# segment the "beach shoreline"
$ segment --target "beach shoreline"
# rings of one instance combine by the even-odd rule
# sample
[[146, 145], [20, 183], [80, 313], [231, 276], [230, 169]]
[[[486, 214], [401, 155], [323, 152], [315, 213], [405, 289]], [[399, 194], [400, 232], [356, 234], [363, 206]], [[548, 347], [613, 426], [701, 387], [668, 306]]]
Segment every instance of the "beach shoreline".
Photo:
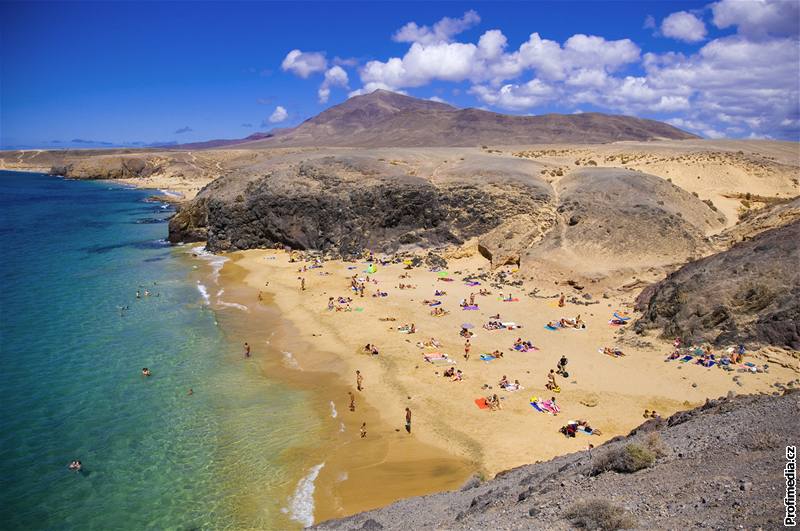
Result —
[[[769, 373], [741, 374], [738, 382], [726, 371], [664, 361], [672, 343], [654, 337], [621, 339], [618, 327], [608, 325], [614, 311], [630, 311], [633, 294], [603, 299], [600, 293], [592, 293], [592, 305], [557, 304], [558, 287], [520, 276], [525, 286], [497, 289], [484, 280], [481, 286], [467, 286], [460, 280], [468, 274], [487, 274], [490, 264], [476, 253], [461, 252], [462, 257], [449, 261], [454, 282], [444, 282], [426, 267], [406, 269], [403, 264], [377, 265], [362, 299], [347, 287], [353, 274], [366, 278], [367, 262], [325, 261], [320, 268], [308, 269], [312, 262], [291, 262], [289, 252], [253, 249], [228, 254], [221, 276], [246, 306], [257, 302], [260, 291], [263, 303], [276, 306], [290, 331], [277, 343], [293, 352], [293, 361], [306, 371], [327, 375], [321, 388], [339, 395], [331, 400], [340, 415], [349, 422], [339, 438], [342, 447], [364, 449], [380, 443], [383, 455], [398, 455], [397, 463], [416, 466], [414, 474], [404, 475], [399, 467], [383, 467], [392, 474], [352, 474], [357, 460], [343, 452], [341, 460], [325, 459], [317, 480], [315, 521], [344, 516], [409, 496], [455, 489], [473, 472], [486, 478], [508, 469], [581, 450], [630, 431], [643, 422], [643, 409], [654, 410], [664, 417], [728, 393], [769, 392], [773, 383], [796, 378], [796, 372], [772, 363]], [[441, 376], [443, 369], [422, 360], [432, 350], [418, 348], [415, 343], [432, 337], [440, 341], [444, 352], [464, 371], [464, 381], [453, 382]], [[569, 358], [570, 378], [557, 377], [563, 392], [556, 394], [544, 389], [547, 373], [563, 354]], [[584, 419], [603, 434], [567, 439], [558, 431], [568, 420]], [[545, 330], [546, 322], [580, 314], [588, 327], [584, 330]], [[544, 400], [556, 395], [562, 413], [556, 416], [537, 412], [529, 402], [535, 397]], [[457, 301], [482, 288], [491, 289], [492, 295], [478, 298], [479, 310], [461, 311]], [[465, 320], [475, 325], [470, 360], [463, 360], [463, 338], [457, 333]], [[504, 321], [514, 321], [524, 326], [517, 330], [485, 330], [481, 325], [498, 312]], [[433, 318], [423, 299], [432, 299], [436, 288], [449, 293], [439, 298], [450, 314]], [[503, 398], [501, 411], [480, 410], [473, 400], [496, 393]], [[328, 297], [352, 297], [351, 311], [327, 311]], [[446, 456], [454, 457], [450, 478], [442, 482], [432, 481]], [[540, 350], [524, 353], [509, 350], [517, 336], [532, 341]], [[499, 390], [497, 383], [504, 374], [525, 388], [513, 393]], [[368, 439], [359, 441], [360, 412], [367, 405]], [[403, 430], [405, 406], [413, 411], [413, 429], [410, 438]], [[489, 362], [480, 361], [479, 354], [501, 349], [505, 357]], [[347, 410], [347, 390], [355, 394], [359, 410], [354, 415]], [[618, 359], [601, 353], [604, 346], [621, 348], [626, 354]], [[414, 322], [416, 335], [400, 334], [396, 327]], [[408, 440], [423, 446], [430, 455], [413, 455]], [[377, 344], [381, 354], [373, 357], [362, 350], [367, 343]], [[355, 369], [364, 375], [364, 392], [356, 391]], [[511, 291], [518, 302], [500, 301], [500, 291]], [[528, 297], [525, 292], [535, 287], [550, 298]], [[377, 486], [381, 489], [380, 499], [363, 494]], [[377, 290], [388, 292], [388, 297], [372, 297]], [[417, 287], [399, 290], [400, 282]], [[299, 279], [305, 277], [306, 289], [302, 291]], [[318, 408], [331, 407], [321, 399]], [[515, 278], [511, 268], [505, 268], [510, 278]], [[287, 377], [298, 368], [288, 367]], [[759, 356], [747, 358], [763, 363]]]

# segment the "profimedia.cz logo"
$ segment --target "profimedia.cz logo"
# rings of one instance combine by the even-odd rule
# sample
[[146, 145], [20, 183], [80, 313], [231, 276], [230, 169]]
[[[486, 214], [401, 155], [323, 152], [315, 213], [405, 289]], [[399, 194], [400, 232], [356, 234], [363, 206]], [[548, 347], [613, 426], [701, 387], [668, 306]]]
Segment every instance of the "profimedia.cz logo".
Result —
[[797, 515], [796, 500], [796, 492], [797, 488], [796, 475], [796, 446], [786, 446], [786, 465], [784, 471], [784, 475], [786, 482], [786, 495], [784, 499], [785, 511], [784, 525], [788, 527], [792, 527], [796, 526]]

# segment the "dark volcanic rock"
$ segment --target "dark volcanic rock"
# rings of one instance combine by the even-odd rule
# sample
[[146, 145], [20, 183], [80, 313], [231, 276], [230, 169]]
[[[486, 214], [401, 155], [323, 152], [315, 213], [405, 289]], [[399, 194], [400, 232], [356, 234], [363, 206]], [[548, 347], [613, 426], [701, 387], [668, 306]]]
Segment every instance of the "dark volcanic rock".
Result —
[[173, 243], [205, 241], [208, 237], [207, 230], [208, 217], [207, 200], [202, 197], [197, 200], [178, 205], [176, 214], [169, 221], [169, 241]]
[[[540, 187], [519, 182], [510, 182], [487, 189], [470, 182], [450, 182], [437, 185], [426, 179], [409, 175], [376, 160], [353, 157], [326, 157], [318, 159], [306, 160], [286, 168], [278, 168], [262, 178], [250, 181], [240, 193], [215, 193], [225, 186], [225, 179], [220, 179], [202, 191], [186, 213], [182, 210], [170, 223], [170, 241], [181, 241], [191, 232], [199, 234], [200, 224], [205, 222], [209, 250], [223, 251], [286, 245], [296, 249], [334, 250], [344, 254], [358, 253], [362, 250], [393, 251], [404, 245], [433, 246], [462, 243], [465, 239], [482, 234], [502, 223], [506, 216], [539, 209], [548, 199], [547, 193]], [[205, 207], [207, 219], [198, 212]]]
[[640, 329], [661, 328], [665, 336], [707, 341], [717, 344], [746, 343], [756, 345], [771, 345], [800, 350], [800, 220], [785, 226], [761, 233], [751, 240], [740, 243], [728, 250], [685, 265], [662, 281], [645, 289], [637, 299], [637, 309], [644, 314], [635, 325]]

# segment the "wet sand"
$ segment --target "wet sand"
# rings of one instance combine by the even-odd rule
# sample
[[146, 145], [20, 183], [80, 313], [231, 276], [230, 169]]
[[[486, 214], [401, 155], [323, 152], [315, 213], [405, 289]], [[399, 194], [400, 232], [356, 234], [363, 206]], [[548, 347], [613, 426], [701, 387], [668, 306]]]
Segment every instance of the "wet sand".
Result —
[[[312, 345], [295, 325], [278, 313], [271, 294], [265, 289], [259, 302], [257, 292], [244, 283], [246, 271], [238, 265], [227, 261], [220, 275], [219, 284], [225, 291], [221, 298], [227, 304], [241, 304], [249, 309], [245, 312], [232, 307], [216, 307], [221, 328], [232, 341], [247, 342], [252, 346], [252, 358], [265, 376], [294, 388], [308, 391], [313, 411], [320, 418], [322, 429], [302, 452], [284, 457], [296, 466], [299, 482], [314, 468], [324, 463], [314, 483], [314, 518], [319, 521], [379, 507], [401, 498], [460, 487], [476, 468], [476, 464], [463, 457], [426, 443], [405, 433], [403, 411], [398, 412], [395, 423], [383, 417], [366, 398], [367, 389], [360, 393], [340, 375], [347, 373], [346, 365], [336, 353], [324, 350], [325, 345]], [[284, 496], [289, 507], [298, 487], [296, 482], [288, 485], [279, 495]], [[348, 390], [356, 396], [356, 411], [350, 412]], [[363, 440], [358, 433], [363, 422], [367, 423], [367, 437]]]

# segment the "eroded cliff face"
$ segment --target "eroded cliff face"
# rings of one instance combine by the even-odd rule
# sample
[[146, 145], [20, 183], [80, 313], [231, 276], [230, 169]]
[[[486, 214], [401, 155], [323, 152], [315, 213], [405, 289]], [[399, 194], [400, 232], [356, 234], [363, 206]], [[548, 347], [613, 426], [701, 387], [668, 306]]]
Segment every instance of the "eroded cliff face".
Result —
[[[483, 186], [465, 180], [435, 183], [428, 179], [407, 174], [377, 160], [347, 157], [325, 157], [275, 169], [263, 177], [249, 181], [244, 188], [235, 193], [220, 193], [210, 187], [199, 195], [195, 203], [178, 213], [169, 225], [171, 241], [181, 241], [192, 235], [200, 236], [205, 222], [209, 250], [224, 251], [283, 245], [299, 249], [314, 249], [349, 254], [368, 249], [391, 252], [405, 245], [432, 246], [463, 243], [467, 239], [482, 235], [505, 222], [509, 217], [545, 209], [550, 199], [546, 187], [536, 182], [527, 184], [519, 181], [499, 182]], [[205, 208], [206, 219], [199, 213]], [[224, 182], [213, 188], [226, 187]]]
[[637, 299], [637, 308], [644, 314], [635, 325], [639, 329], [658, 328], [666, 336], [705, 341], [718, 345], [742, 342], [752, 345], [769, 345], [800, 350], [800, 220], [787, 225], [760, 233], [751, 240], [739, 243], [728, 250], [687, 264], [670, 275], [664, 280], [645, 289]]

